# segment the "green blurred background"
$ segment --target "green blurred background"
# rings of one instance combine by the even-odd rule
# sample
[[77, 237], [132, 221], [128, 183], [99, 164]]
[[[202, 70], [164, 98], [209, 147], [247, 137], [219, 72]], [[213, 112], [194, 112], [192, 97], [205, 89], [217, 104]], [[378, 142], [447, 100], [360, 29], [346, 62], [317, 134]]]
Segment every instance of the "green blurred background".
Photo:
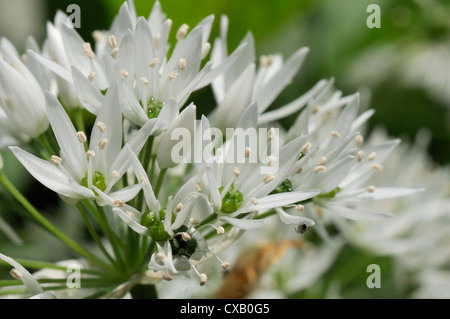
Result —
[[[361, 95], [362, 106], [374, 108], [376, 112], [370, 121], [370, 129], [383, 126], [390, 135], [411, 141], [419, 129], [428, 128], [433, 135], [428, 151], [436, 164], [448, 164], [450, 160], [450, 21], [450, 7], [447, 0], [299, 0], [295, 1], [245, 0], [161, 0], [162, 8], [173, 21], [172, 35], [181, 24], [186, 23], [192, 27], [210, 13], [216, 16], [210, 42], [218, 35], [220, 15], [225, 14], [229, 17], [229, 49], [234, 49], [249, 30], [255, 37], [257, 56], [264, 54], [281, 53], [287, 58], [300, 47], [309, 46], [310, 51], [301, 69], [290, 86], [275, 101], [274, 105], [282, 105], [296, 98], [323, 78], [335, 78], [336, 87], [346, 95], [359, 91]], [[92, 41], [92, 30], [108, 28], [123, 1], [119, 0], [26, 0], [16, 1], [0, 0], [0, 36], [6, 36], [22, 51], [27, 34], [33, 34], [40, 43], [45, 39], [45, 20], [53, 20], [56, 10], [66, 11], [68, 4], [77, 3], [81, 9], [81, 27], [78, 31], [86, 41]], [[54, 218], [54, 222], [64, 227], [73, 218], [70, 213], [62, 217], [56, 202], [57, 197], [50, 191], [36, 194], [33, 190], [39, 186], [8, 152], [4, 150], [3, 155], [8, 166], [8, 174], [29, 197], [31, 202], [40, 208], [45, 208]], [[366, 265], [373, 262], [393, 267], [389, 259], [362, 254], [355, 254], [352, 248], [346, 248], [336, 265], [336, 271], [329, 273], [325, 278], [345, 277], [342, 284], [351, 286], [361, 274], [346, 271], [356, 264]], [[21, 249], [21, 255], [42, 260], [55, 260], [74, 257], [66, 254], [64, 249], [47, 235], [30, 231], [29, 241], [38, 240], [48, 242], [51, 248], [39, 251], [30, 246], [27, 250]], [[381, 10], [381, 28], [368, 29], [366, 21], [370, 14], [366, 10], [369, 4], [378, 4]], [[11, 224], [21, 225], [23, 220], [8, 213], [13, 202], [0, 192], [0, 211]], [[205, 110], [214, 105], [210, 89], [206, 88], [191, 97], [198, 101], [200, 109]], [[154, 1], [134, 0], [138, 15], [148, 16]], [[323, 291], [308, 290], [296, 297], [323, 297]], [[75, 226], [65, 230], [74, 237], [81, 236]], [[392, 293], [381, 297], [403, 297], [392, 290], [382, 290]], [[295, 120], [291, 117], [283, 122], [286, 127]], [[365, 297], [366, 289], [358, 292], [360, 297]], [[0, 243], [7, 241], [0, 232]]]

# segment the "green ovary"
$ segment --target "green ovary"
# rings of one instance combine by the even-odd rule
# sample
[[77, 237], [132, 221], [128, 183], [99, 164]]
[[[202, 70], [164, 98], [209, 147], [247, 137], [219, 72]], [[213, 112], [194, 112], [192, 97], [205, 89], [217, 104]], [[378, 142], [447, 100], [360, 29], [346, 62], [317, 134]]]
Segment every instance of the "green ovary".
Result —
[[293, 191], [293, 189], [291, 181], [288, 179], [286, 179], [269, 194], [275, 194], [289, 192]]
[[[148, 229], [150, 237], [154, 240], [158, 242], [164, 242], [172, 237], [165, 231], [164, 226], [164, 221], [166, 214], [166, 209], [161, 209], [159, 212], [159, 219], [155, 212], [149, 211], [143, 214], [142, 218], [140, 223]], [[175, 221], [175, 217], [176, 216], [172, 215], [172, 223]]]
[[[234, 186], [232, 183], [229, 190], [223, 198], [222, 200], [222, 204], [221, 211], [224, 213], [232, 213], [238, 210], [241, 206], [243, 202], [243, 197], [242, 193], [238, 190], [234, 191]], [[223, 191], [224, 187], [220, 187], [219, 190], [221, 192]]]
[[[93, 178], [92, 185], [96, 187], [102, 191], [105, 191], [106, 187], [106, 184], [104, 176], [101, 172], [95, 171]], [[88, 173], [86, 173], [85, 177], [81, 180], [80, 184], [85, 187], [88, 188]]]
[[149, 101], [147, 105], [147, 114], [149, 119], [156, 118], [158, 117], [163, 106], [163, 103], [158, 101], [158, 102], [152, 97]]

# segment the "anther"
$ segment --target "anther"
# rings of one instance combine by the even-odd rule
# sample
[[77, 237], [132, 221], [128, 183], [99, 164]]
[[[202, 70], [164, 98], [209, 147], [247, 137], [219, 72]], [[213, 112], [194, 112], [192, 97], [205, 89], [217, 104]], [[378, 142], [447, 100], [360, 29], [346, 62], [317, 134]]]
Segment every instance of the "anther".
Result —
[[161, 37], [161, 34], [159, 33], [154, 36], [154, 40], [155, 48], [157, 49], [159, 46], [160, 41]]
[[238, 167], [234, 167], [233, 170], [233, 172], [236, 178], [238, 178], [240, 175], [240, 171]]
[[301, 152], [303, 154], [305, 154], [311, 149], [312, 145], [310, 142], [308, 142], [302, 147]]
[[277, 160], [277, 157], [273, 156], [271, 156], [270, 155], [269, 160], [267, 164], [269, 167], [273, 165]]
[[258, 205], [259, 202], [258, 201], [256, 198], [252, 198], [251, 201], [252, 204], [254, 205]]
[[99, 121], [97, 124], [97, 128], [99, 129], [101, 133], [104, 133], [106, 130], [106, 126], [103, 122]]
[[176, 34], [176, 39], [179, 40], [183, 38], [184, 38], [188, 31], [189, 27], [187, 24], [182, 24], [178, 30]]
[[331, 134], [331, 136], [335, 138], [339, 138], [340, 137], [340, 133], [336, 131], [332, 131]]
[[375, 191], [375, 186], [371, 186], [373, 185], [367, 187], [367, 192], [372, 193]]
[[179, 59], [178, 68], [182, 71], [186, 69], [186, 59], [182, 58]]
[[207, 58], [206, 57], [209, 53], [211, 48], [211, 44], [208, 42], [207, 42], [202, 45], [201, 59]]
[[190, 240], [191, 238], [191, 236], [186, 232], [182, 232], [181, 235], [182, 239], [186, 242]]
[[76, 133], [78, 139], [80, 143], [85, 143], [87, 140], [87, 138], [84, 132], [82, 131], [80, 131]]
[[276, 129], [272, 128], [268, 131], [268, 140], [271, 141], [273, 140], [275, 134], [275, 130]]
[[93, 81], [96, 75], [96, 72], [91, 72], [90, 74], [89, 72], [88, 79], [90, 82], [94, 82]]
[[324, 165], [327, 163], [327, 158], [324, 156], [322, 157], [321, 158], [317, 164], [317, 166]]
[[148, 185], [148, 182], [146, 177], [144, 176], [142, 176], [140, 180], [140, 183], [143, 185]]
[[197, 191], [201, 191], [202, 190], [202, 186], [200, 182], [197, 182], [195, 186], [197, 190]]
[[304, 211], [304, 206], [305, 205], [300, 204], [296, 205], [295, 209], [300, 212], [303, 211]]
[[312, 111], [312, 114], [317, 114], [319, 111], [320, 107], [317, 105], [315, 106], [314, 107]]
[[119, 199], [115, 199], [113, 203], [115, 205], [113, 206], [119, 207], [123, 207], [124, 203], [124, 201]]
[[94, 150], [88, 150], [86, 153], [86, 157], [88, 158], [95, 157], [95, 155], [96, 155]]
[[355, 137], [356, 143], [356, 144], [358, 147], [362, 145], [364, 141], [364, 139], [362, 135], [358, 135]]
[[303, 168], [301, 167], [299, 167], [296, 172], [296, 174], [300, 174], [303, 170]]
[[184, 204], [180, 203], [176, 206], [175, 210], [175, 214], [178, 214], [182, 209], [183, 205]]
[[10, 271], [10, 275], [14, 278], [17, 279], [21, 279], [23, 275], [22, 274], [20, 271], [14, 268]]
[[230, 267], [230, 263], [225, 261], [223, 263], [222, 261], [221, 267], [224, 269], [228, 269]]
[[360, 162], [361, 162], [364, 156], [364, 151], [361, 150], [357, 152], [357, 161]]
[[175, 79], [178, 75], [179, 74], [175, 71], [171, 71], [173, 72], [170, 72], [168, 76], [169, 80], [171, 80]]
[[92, 37], [93, 37], [95, 42], [98, 43], [102, 42], [104, 41], [104, 37], [102, 32], [98, 30], [96, 30], [92, 32]]
[[372, 165], [370, 166], [378, 171], [381, 171], [385, 168], [380, 164], [374, 164]]
[[52, 155], [51, 158], [51, 162], [56, 165], [61, 165], [62, 161], [63, 160], [59, 157], [55, 155]]
[[98, 144], [99, 149], [101, 150], [105, 149], [105, 148], [107, 144], [107, 140], [108, 139], [104, 138], [100, 140]]
[[218, 226], [216, 229], [216, 233], [219, 235], [221, 235], [225, 233], [225, 229], [221, 226]]
[[112, 173], [111, 173], [114, 178], [119, 178], [120, 177], [120, 173], [118, 171], [114, 170], [113, 169]]
[[260, 65], [264, 67], [267, 67], [271, 65], [273, 61], [273, 55], [264, 55], [260, 56]]
[[129, 75], [127, 71], [124, 69], [122, 69], [118, 72], [120, 72], [120, 74], [126, 78], [128, 78], [128, 74]]
[[249, 158], [251, 154], [251, 149], [250, 147], [246, 147], [245, 150], [245, 158]]
[[114, 48], [111, 52], [110, 54], [113, 59], [116, 59], [117, 56], [119, 51], [119, 48]]
[[196, 226], [200, 224], [200, 220], [196, 219], [192, 217], [189, 219], [189, 223], [194, 226]]
[[161, 252], [159, 252], [156, 254], [156, 258], [162, 261], [163, 260], [165, 259], [165, 255]]
[[108, 41], [111, 47], [112, 49], [113, 47], [113, 49], [117, 47], [117, 41], [115, 36], [113, 35], [112, 35], [108, 37]]
[[147, 86], [149, 83], [148, 79], [145, 77], [141, 77], [141, 79], [140, 79], [143, 84]]
[[89, 59], [93, 59], [95, 56], [95, 55], [91, 47], [91, 44], [87, 42], [86, 42], [83, 44], [84, 52], [88, 57]]
[[314, 168], [314, 173], [318, 173], [325, 170], [326, 168], [326, 167], [322, 165], [319, 165]]
[[203, 273], [199, 275], [200, 279], [200, 284], [201, 286], [205, 285], [205, 284], [207, 280], [207, 275]]
[[264, 183], [267, 184], [272, 181], [275, 177], [275, 175], [271, 173], [271, 174], [266, 175], [263, 180]]
[[377, 154], [375, 153], [377, 152], [372, 152], [368, 155], [367, 159], [371, 161], [375, 159]]
[[129, 217], [134, 218], [135, 216], [135, 214], [134, 213], [130, 211], [126, 211], [126, 213]]

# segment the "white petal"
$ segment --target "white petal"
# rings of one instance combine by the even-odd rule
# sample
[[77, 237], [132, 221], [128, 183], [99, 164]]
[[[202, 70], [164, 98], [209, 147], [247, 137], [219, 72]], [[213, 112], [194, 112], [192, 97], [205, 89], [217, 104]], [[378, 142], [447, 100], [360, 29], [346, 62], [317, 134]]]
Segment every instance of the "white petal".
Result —
[[376, 187], [375, 191], [371, 193], [366, 192], [356, 197], [355, 200], [369, 201], [372, 200], [381, 200], [410, 195], [419, 192], [426, 190], [423, 188], [412, 188], [390, 187]]
[[122, 210], [122, 209], [114, 207], [112, 211], [116, 214], [131, 228], [138, 233], [142, 235], [148, 235], [148, 231], [147, 227], [144, 226], [134, 219], [129, 215]]
[[304, 217], [300, 216], [296, 216], [286, 213], [283, 209], [279, 208], [274, 208], [277, 213], [282, 223], [287, 224], [297, 225], [303, 222], [306, 226], [310, 227], [315, 225], [315, 222], [311, 219]]
[[134, 185], [130, 185], [117, 191], [110, 193], [109, 196], [115, 199], [118, 199], [127, 202], [131, 200], [136, 197], [136, 196], [142, 188], [142, 184], [136, 184]]
[[240, 219], [223, 216], [222, 215], [219, 219], [224, 222], [232, 225], [244, 230], [252, 229], [261, 227], [267, 224], [267, 220], [265, 219], [256, 220], [244, 219]]
[[53, 61], [48, 59], [41, 55], [31, 50], [27, 50], [27, 55], [36, 61], [49, 69], [64, 80], [70, 84], [73, 84], [73, 80], [70, 71], [66, 69], [59, 64]]
[[88, 79], [77, 67], [73, 66], [72, 69], [72, 73], [74, 85], [79, 99], [81, 103], [87, 110], [93, 114], [98, 114], [104, 99], [104, 97], [101, 93], [97, 87], [90, 83]]
[[339, 215], [347, 219], [354, 220], [376, 220], [388, 218], [394, 216], [390, 213], [386, 212], [375, 212], [377, 213], [372, 212], [362, 211], [359, 209], [354, 209], [342, 206], [333, 205], [332, 207], [331, 205], [327, 208], [329, 209], [335, 214]]

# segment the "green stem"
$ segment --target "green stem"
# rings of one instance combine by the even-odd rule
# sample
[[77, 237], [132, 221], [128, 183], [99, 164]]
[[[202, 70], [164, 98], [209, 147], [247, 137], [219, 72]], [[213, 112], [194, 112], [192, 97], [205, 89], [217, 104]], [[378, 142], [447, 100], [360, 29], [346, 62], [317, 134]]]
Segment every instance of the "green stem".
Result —
[[158, 179], [155, 188], [155, 192], [154, 192], [156, 197], [157, 197], [161, 188], [164, 178], [165, 175], [167, 171], [167, 168], [165, 168], [160, 171], [160, 176], [159, 174]]
[[4, 174], [3, 171], [0, 171], [0, 182], [16, 199], [35, 219], [38, 222], [46, 229], [57, 238], [59, 239], [69, 247], [81, 255], [90, 260], [94, 263], [106, 270], [111, 271], [111, 267], [101, 259], [84, 248], [77, 243], [75, 241], [68, 237], [52, 224], [43, 216], [40, 213], [15, 187]]

